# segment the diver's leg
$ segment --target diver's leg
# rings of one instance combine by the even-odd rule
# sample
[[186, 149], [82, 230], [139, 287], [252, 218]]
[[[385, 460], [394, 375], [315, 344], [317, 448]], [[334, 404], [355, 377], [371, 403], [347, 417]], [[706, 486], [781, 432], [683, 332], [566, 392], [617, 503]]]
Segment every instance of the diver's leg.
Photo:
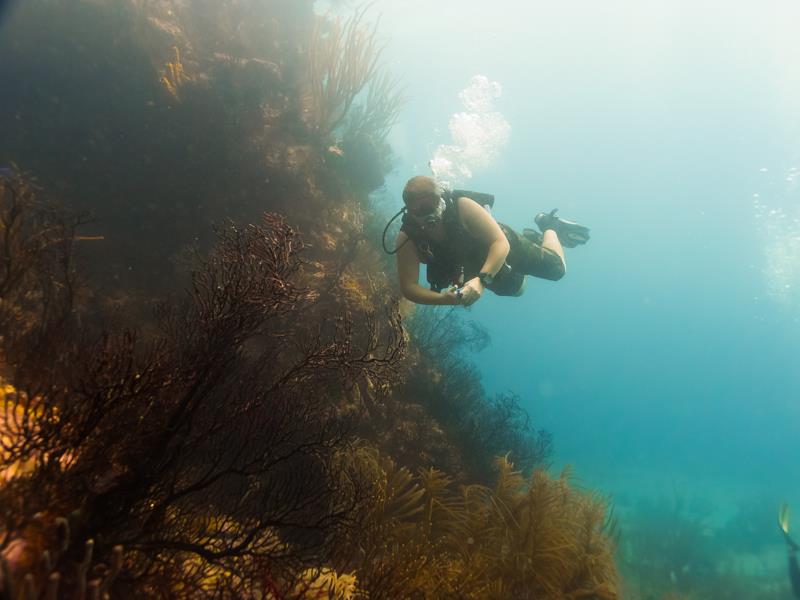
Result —
[[[507, 261], [513, 270], [537, 277], [554, 281], [562, 278], [567, 270], [562, 246], [555, 231], [547, 229], [541, 238], [532, 236], [520, 236], [509, 227], [501, 224], [504, 231], [510, 243], [510, 250]], [[538, 243], [534, 240], [542, 240]]]
[[555, 231], [551, 229], [547, 229], [543, 235], [542, 247], [555, 253], [560, 257], [566, 271], [566, 262], [563, 248]]

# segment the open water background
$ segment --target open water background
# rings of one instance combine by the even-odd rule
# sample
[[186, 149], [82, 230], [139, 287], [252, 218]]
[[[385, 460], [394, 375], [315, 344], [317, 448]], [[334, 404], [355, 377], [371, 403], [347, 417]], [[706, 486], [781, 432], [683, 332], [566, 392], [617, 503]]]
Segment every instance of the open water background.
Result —
[[580, 482], [610, 494], [622, 509], [646, 498], [686, 498], [703, 504], [707, 520], [720, 524], [746, 504], [754, 508], [759, 526], [749, 534], [782, 545], [773, 517], [781, 501], [800, 505], [800, 194], [794, 179], [800, 160], [800, 4], [788, 0], [736, 4], [710, 0], [520, 2], [408, 1], [401, 3], [384, 0], [372, 6], [387, 41], [386, 59], [407, 85], [409, 101], [392, 137], [399, 164], [388, 189], [392, 205], [400, 206], [402, 185], [410, 175], [425, 173], [440, 144], [453, 144], [447, 122], [464, 108], [458, 95], [478, 73], [503, 87], [493, 106], [510, 126], [510, 137], [490, 164], [473, 169], [473, 177], [455, 184], [497, 194], [495, 217], [519, 229], [532, 225], [535, 213], [553, 208], [593, 229], [589, 245], [567, 251], [568, 275], [558, 283], [529, 279], [526, 294], [519, 300], [485, 296], [468, 314], [488, 326], [494, 345], [476, 357], [488, 391], [516, 390], [536, 423], [555, 434], [555, 467], [571, 463]]

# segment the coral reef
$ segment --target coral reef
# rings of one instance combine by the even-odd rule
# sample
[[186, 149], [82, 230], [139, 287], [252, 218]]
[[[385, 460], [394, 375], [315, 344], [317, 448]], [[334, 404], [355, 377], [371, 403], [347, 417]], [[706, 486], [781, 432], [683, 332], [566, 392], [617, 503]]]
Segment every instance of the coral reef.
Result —
[[[295, 232], [276, 216], [265, 215], [264, 227], [220, 227], [218, 245], [193, 274], [191, 295], [182, 303], [163, 303], [159, 309], [159, 335], [148, 340], [134, 331], [100, 331], [87, 337], [51, 336], [45, 355], [24, 346], [41, 338], [4, 338], [3, 355], [17, 392], [4, 403], [6, 422], [15, 424], [4, 436], [2, 470], [33, 459], [35, 463], [0, 487], [4, 539], [25, 538], [28, 525], [37, 514], [70, 514], [73, 533], [79, 539], [94, 539], [102, 557], [120, 543], [128, 549], [127, 578], [135, 577], [137, 590], [170, 590], [169, 594], [188, 596], [229, 588], [256, 587], [258, 566], [269, 558], [272, 571], [290, 573], [313, 564], [329, 551], [330, 534], [345, 521], [349, 499], [340, 494], [340, 478], [333, 462], [334, 452], [347, 442], [347, 419], [339, 415], [334, 401], [353, 385], [381, 386], [394, 377], [405, 343], [391, 317], [380, 327], [370, 315], [356, 324], [349, 318], [317, 325], [297, 318], [316, 295], [292, 282], [301, 266], [298, 255], [303, 247]], [[201, 561], [190, 569], [192, 556]]]
[[[402, 100], [397, 82], [380, 70], [377, 29], [364, 28], [364, 10], [344, 24], [314, 14], [311, 0], [75, 0], [32, 0], [21, 5], [0, 41], [1, 116], [0, 165], [15, 160], [37, 174], [38, 181], [14, 168], [0, 179], [0, 365], [3, 387], [0, 468], [0, 553], [24, 546], [32, 562], [49, 555], [47, 569], [19, 568], [10, 576], [16, 592], [30, 574], [34, 592], [46, 591], [48, 576], [59, 573], [58, 594], [67, 597], [99, 578], [114, 598], [147, 597], [298, 598], [302, 597], [611, 598], [617, 592], [611, 540], [603, 526], [603, 502], [543, 473], [550, 437], [534, 428], [514, 394], [488, 398], [461, 349], [488, 344], [487, 333], [447, 313], [414, 312], [398, 304], [378, 243], [373, 193], [392, 166], [387, 136]], [[58, 518], [67, 514], [71, 544], [62, 549]], [[92, 566], [80, 576], [85, 540], [92, 540]], [[43, 200], [45, 191], [70, 207], [69, 212]], [[105, 577], [119, 565], [119, 546], [126, 549], [117, 577]]]
[[[76, 229], [87, 221], [84, 215], [71, 213], [44, 199], [34, 180], [13, 165], [0, 179], [0, 330], [3, 342], [0, 351], [0, 362], [6, 369], [12, 364], [16, 373], [34, 371], [41, 361], [39, 355], [58, 338], [66, 334], [70, 324], [70, 316], [79, 310], [75, 305], [76, 297], [81, 293], [73, 262], [75, 251]], [[28, 426], [27, 422], [10, 413], [6, 402], [5, 423], [7, 427], [24, 428]], [[32, 409], [33, 397], [28, 397], [24, 400], [27, 410]], [[3, 399], [7, 400], [12, 396], [6, 392]], [[19, 399], [15, 392], [13, 398]]]
[[[24, 537], [16, 538], [6, 544], [0, 559], [0, 591], [4, 598], [46, 599], [53, 600], [60, 597], [71, 596], [81, 600], [87, 597], [94, 599], [108, 599], [111, 587], [123, 566], [123, 549], [120, 545], [112, 548], [109, 565], [93, 562], [94, 540], [88, 540], [84, 545], [82, 558], [70, 565], [70, 570], [55, 570], [54, 565], [61, 563], [63, 557], [71, 548], [69, 520], [61, 517], [53, 519], [50, 524], [44, 515], [36, 514]], [[68, 590], [73, 593], [64, 593]]]
[[329, 137], [346, 116], [358, 95], [374, 77], [378, 68], [381, 50], [378, 44], [376, 28], [366, 32], [362, 27], [365, 8], [344, 23], [340, 18], [332, 22], [322, 19], [317, 19], [309, 47], [309, 65], [308, 90], [301, 115], [309, 128], [322, 138]]
[[492, 487], [471, 484], [454, 491], [451, 479], [436, 469], [422, 469], [417, 477], [374, 451], [363, 450], [352, 457], [356, 468], [367, 481], [373, 481], [372, 498], [359, 518], [357, 536], [348, 541], [351, 558], [344, 568], [353, 568], [358, 575], [358, 588], [369, 598], [421, 597], [430, 598], [533, 598], [542, 599], [589, 598], [618, 598], [616, 569], [602, 499], [583, 494], [568, 485], [566, 473], [555, 480], [542, 471], [535, 471], [527, 482], [506, 458], [496, 460], [497, 477]]
[[521, 408], [519, 397], [513, 394], [501, 394], [494, 397], [487, 397], [475, 366], [463, 357], [466, 352], [478, 352], [490, 343], [488, 332], [477, 323], [465, 321], [453, 310], [437, 311], [428, 307], [416, 307], [407, 321], [415, 352], [410, 357], [414, 364], [401, 393], [423, 404], [427, 412], [446, 433], [459, 452], [461, 464], [466, 471], [468, 480], [488, 482], [493, 478], [493, 458], [508, 453], [519, 467], [526, 472], [544, 464], [551, 451], [552, 440], [548, 432], [535, 428], [527, 412]]
[[[126, 303], [140, 320], [148, 313], [132, 303], [149, 302], [164, 292], [173, 292], [184, 247], [197, 243], [208, 249], [213, 242], [211, 224], [229, 218], [245, 222], [257, 220], [264, 209], [288, 215], [310, 243], [309, 253], [329, 264], [337, 257], [315, 249], [315, 240], [337, 226], [358, 230], [346, 221], [326, 222], [319, 213], [337, 204], [361, 213], [365, 195], [383, 182], [388, 146], [369, 140], [381, 139], [395, 114], [399, 98], [379, 71], [375, 32], [363, 31], [363, 18], [337, 26], [313, 13], [312, 2], [281, 0], [232, 2], [118, 1], [97, 3], [32, 0], [15, 11], [13, 25], [0, 40], [0, 78], [8, 84], [0, 100], [0, 121], [5, 135], [0, 148], [0, 164], [14, 159], [39, 176], [43, 185], [80, 211], [91, 212], [105, 241], [83, 249], [93, 267], [87, 275], [119, 304]], [[358, 127], [360, 142], [348, 145], [343, 157], [326, 151], [340, 141], [331, 137], [331, 126], [309, 126], [302, 117], [310, 95], [311, 70], [319, 74], [314, 114], [327, 114], [347, 128]], [[363, 118], [354, 97], [341, 101], [341, 88], [368, 90], [365, 107], [395, 106], [387, 120]], [[340, 36], [339, 54], [314, 54], [315, 34], [320, 42]], [[341, 86], [327, 79], [328, 66], [340, 75]], [[359, 168], [358, 161], [367, 157], [376, 163], [371, 169]], [[368, 60], [367, 70], [355, 65]]]
[[174, 53], [175, 57], [174, 62], [167, 62], [165, 66], [165, 73], [159, 80], [164, 87], [176, 100], [180, 99], [179, 89], [191, 79], [186, 75], [183, 64], [181, 60], [180, 51], [177, 46], [173, 46]]
[[688, 497], [675, 486], [672, 496], [639, 502], [635, 506], [617, 511], [620, 534], [619, 565], [624, 578], [625, 597], [634, 600], [644, 600], [652, 598], [681, 600], [730, 599], [776, 600], [789, 597], [790, 591], [782, 548], [776, 544], [772, 562], [766, 559], [770, 554], [764, 552], [764, 543], [775, 543], [772, 505], [764, 513], [763, 529], [753, 529], [749, 522], [754, 518], [752, 506], [721, 528], [714, 524], [714, 505], [709, 501]]

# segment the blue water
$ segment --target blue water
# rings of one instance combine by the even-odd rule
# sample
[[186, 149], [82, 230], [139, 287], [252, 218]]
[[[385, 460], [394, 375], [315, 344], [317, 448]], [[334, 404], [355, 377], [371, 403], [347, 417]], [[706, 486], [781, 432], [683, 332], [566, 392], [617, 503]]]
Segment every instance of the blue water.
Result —
[[[559, 282], [530, 279], [522, 298], [498, 298], [489, 293], [460, 316], [484, 323], [494, 343], [473, 356], [488, 394], [516, 392], [536, 426], [553, 433], [552, 471], [571, 465], [578, 483], [607, 495], [625, 531], [620, 559], [643, 558], [632, 573], [654, 556], [627, 551], [650, 523], [655, 539], [692, 529], [698, 541], [714, 541], [706, 556], [659, 564], [660, 578], [639, 572], [641, 599], [689, 579], [688, 571], [714, 555], [718, 572], [728, 568], [775, 584], [769, 591], [787, 595], [784, 548], [774, 520], [779, 504], [787, 502], [800, 512], [800, 78], [800, 2], [773, 0], [735, 4], [718, 0], [495, 0], [376, 0], [368, 4], [368, 20], [380, 17], [379, 31], [386, 43], [382, 62], [406, 87], [407, 103], [389, 139], [398, 163], [380, 196], [389, 215], [400, 207], [402, 185], [413, 175], [430, 174], [429, 162], [453, 141], [449, 121], [466, 109], [458, 96], [479, 74], [502, 89], [490, 110], [511, 134], [454, 186], [496, 194], [495, 217], [517, 229], [532, 227], [534, 214], [557, 207], [563, 216], [591, 227], [593, 237], [587, 246], [567, 250], [568, 275]], [[355, 0], [318, 0], [319, 9], [353, 15]], [[656, 553], [661, 547], [651, 539], [640, 547]]]
[[[707, 498], [721, 518], [740, 504], [756, 498], [771, 518], [781, 500], [800, 505], [800, 323], [800, 280], [797, 230], [788, 225], [800, 207], [800, 194], [786, 178], [800, 161], [800, 38], [794, 29], [800, 18], [800, 3], [781, 1], [735, 6], [725, 2], [637, 1], [533, 3], [509, 2], [410, 1], [398, 6], [386, 0], [373, 6], [387, 41], [385, 59], [407, 84], [409, 102], [391, 138], [400, 163], [387, 188], [399, 207], [402, 185], [411, 175], [431, 173], [426, 166], [438, 144], [449, 143], [448, 119], [462, 109], [457, 96], [475, 73], [503, 85], [496, 106], [511, 126], [511, 137], [496, 160], [459, 185], [497, 194], [495, 217], [519, 229], [532, 225], [535, 212], [553, 208], [593, 229], [589, 245], [567, 251], [568, 275], [558, 283], [529, 279], [526, 294], [519, 300], [486, 296], [466, 315], [486, 324], [494, 345], [476, 357], [489, 392], [518, 391], [535, 422], [555, 434], [554, 468], [571, 463], [582, 482], [620, 498], [679, 490], [683, 495]], [[789, 218], [758, 217], [754, 193], [769, 210], [782, 210]]]

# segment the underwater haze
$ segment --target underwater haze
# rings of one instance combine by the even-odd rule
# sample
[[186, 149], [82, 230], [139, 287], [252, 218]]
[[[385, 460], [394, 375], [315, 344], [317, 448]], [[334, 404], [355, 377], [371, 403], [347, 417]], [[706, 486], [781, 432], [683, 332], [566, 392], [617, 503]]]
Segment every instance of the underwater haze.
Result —
[[[118, 597], [271, 598], [331, 597], [505, 599], [776, 600], [792, 598], [778, 509], [800, 508], [800, 5], [796, 0], [737, 3], [691, 0], [437, 0], [0, 0], [0, 342], [0, 597], [22, 582], [48, 581], [83, 590], [89, 566]], [[495, 194], [493, 217], [520, 232], [550, 210], [592, 229], [588, 244], [566, 249], [567, 274], [558, 282], [528, 277], [522, 297], [486, 295], [471, 307], [419, 309], [401, 301], [393, 259], [380, 252], [380, 231], [402, 204], [402, 186], [414, 175], [432, 175], [454, 188]], [[798, 527], [784, 510], [781, 528]]]
[[[773, 517], [780, 502], [800, 503], [800, 180], [800, 37], [796, 33], [800, 4], [790, 1], [735, 3], [717, 1], [503, 2], [385, 2], [375, 4], [393, 70], [403, 76], [409, 101], [392, 138], [400, 163], [389, 191], [398, 206], [403, 182], [413, 174], [426, 174], [441, 145], [457, 145], [471, 136], [488, 154], [456, 174], [456, 186], [497, 194], [494, 217], [518, 229], [532, 226], [535, 213], [558, 207], [562, 216], [592, 227], [589, 244], [567, 251], [567, 275], [559, 283], [530, 279], [520, 300], [485, 295], [466, 315], [487, 325], [493, 345], [475, 358], [489, 391], [518, 391], [535, 422], [554, 432], [556, 465], [571, 464], [581, 481], [610, 493], [619, 507], [651, 498], [694, 498], [708, 506], [708, 519], [723, 521], [746, 505], [755, 507], [758, 535], [782, 545]], [[478, 74], [501, 89], [487, 92], [494, 115], [484, 131], [451, 130], [452, 117], [469, 110], [458, 96]]]

